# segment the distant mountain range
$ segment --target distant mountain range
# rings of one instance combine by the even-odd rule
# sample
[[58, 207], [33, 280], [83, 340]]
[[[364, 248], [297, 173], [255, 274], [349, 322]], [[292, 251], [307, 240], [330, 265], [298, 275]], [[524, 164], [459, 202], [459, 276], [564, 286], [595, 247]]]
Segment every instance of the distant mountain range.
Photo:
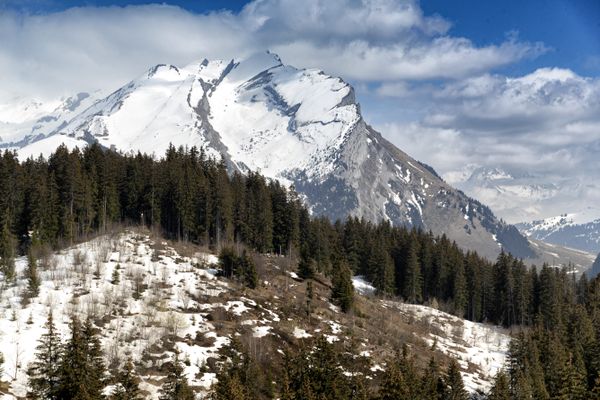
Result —
[[595, 254], [600, 253], [600, 218], [589, 222], [578, 223], [578, 214], [563, 214], [556, 217], [525, 223], [516, 224], [517, 228], [523, 233], [529, 237], [549, 243], [572, 248], [586, 251]]
[[548, 217], [558, 216], [567, 212], [577, 215], [577, 223], [586, 223], [600, 218], [600, 205], [590, 205], [589, 199], [591, 194], [600, 192], [600, 186], [596, 183], [574, 178], [548, 177], [513, 171], [498, 167], [485, 167], [469, 165], [462, 170], [449, 173], [443, 176], [447, 182], [489, 206], [500, 216], [510, 223], [517, 223], [542, 220]]

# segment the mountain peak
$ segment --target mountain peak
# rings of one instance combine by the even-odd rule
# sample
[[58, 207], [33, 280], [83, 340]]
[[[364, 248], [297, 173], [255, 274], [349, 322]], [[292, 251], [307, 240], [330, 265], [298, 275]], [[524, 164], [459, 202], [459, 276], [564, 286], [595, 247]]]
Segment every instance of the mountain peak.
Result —
[[385, 220], [395, 225], [406, 225], [445, 234], [465, 248], [473, 249], [490, 258], [495, 258], [502, 246], [521, 258], [532, 255], [527, 242], [515, 229], [496, 219], [488, 208], [452, 188], [427, 167], [393, 146], [363, 120], [352, 86], [342, 80], [315, 69], [300, 69], [284, 64], [275, 53], [263, 52], [230, 61], [204, 59], [181, 68], [167, 64], [156, 65], [142, 76], [95, 103], [55, 129], [25, 140], [17, 146], [21, 158], [49, 153], [59, 144], [82, 147], [93, 142], [123, 151], [138, 151], [162, 156], [170, 145], [204, 148], [209, 156], [224, 157], [230, 169], [244, 172], [252, 170], [288, 185], [294, 185], [314, 214], [343, 219], [350, 215], [377, 222]]

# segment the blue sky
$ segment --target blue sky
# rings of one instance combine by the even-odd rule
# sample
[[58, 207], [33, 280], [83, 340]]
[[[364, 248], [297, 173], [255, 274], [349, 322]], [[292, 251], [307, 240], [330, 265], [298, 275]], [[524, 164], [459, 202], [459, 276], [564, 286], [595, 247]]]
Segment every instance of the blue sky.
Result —
[[553, 49], [534, 60], [524, 62], [518, 65], [507, 67], [505, 71], [516, 74], [521, 74], [540, 66], [553, 66], [570, 68], [580, 73], [599, 75], [600, 71], [600, 0], [525, 0], [485, 1], [470, 0], [462, 1], [432, 0], [422, 0], [421, 5], [425, 13], [438, 13], [454, 22], [450, 33], [470, 38], [479, 45], [500, 41], [509, 31], [517, 31], [521, 39], [534, 42], [541, 41]]
[[[366, 121], [405, 152], [435, 167], [450, 182], [459, 186], [475, 167], [502, 168], [516, 175], [536, 177], [530, 183], [545, 187], [567, 180], [578, 188], [558, 207], [532, 206], [530, 215], [537, 218], [570, 211], [568, 204], [600, 204], [600, 152], [600, 1], [596, 0], [420, 0], [328, 0], [180, 1], [149, 4], [145, 1], [0, 0], [0, 106], [18, 97], [46, 101], [82, 91], [113, 91], [158, 63], [184, 65], [206, 58], [239, 59], [268, 49], [280, 55], [283, 62], [300, 68], [318, 68], [353, 84]], [[491, 204], [504, 218], [513, 219], [499, 205]]]

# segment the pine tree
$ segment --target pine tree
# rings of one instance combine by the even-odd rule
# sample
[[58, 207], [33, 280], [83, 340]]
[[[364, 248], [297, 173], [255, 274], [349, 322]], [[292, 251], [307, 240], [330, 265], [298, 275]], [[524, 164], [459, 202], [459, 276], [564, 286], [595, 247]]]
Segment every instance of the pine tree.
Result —
[[219, 375], [218, 383], [217, 384], [210, 399], [213, 400], [245, 400], [249, 399], [243, 386], [238, 375], [234, 373], [232, 376], [224, 375]]
[[102, 352], [100, 347], [100, 343], [96, 335], [96, 330], [88, 319], [83, 327], [78, 319], [74, 317], [71, 322], [70, 326], [71, 330], [71, 338], [65, 345], [59, 365], [59, 374], [60, 378], [59, 387], [59, 394], [58, 398], [67, 400], [72, 399], [98, 400], [104, 398], [102, 392], [104, 385], [103, 379], [105, 370], [102, 359]]
[[574, 363], [570, 354], [568, 361], [561, 372], [561, 379], [559, 391], [555, 397], [556, 399], [565, 400], [583, 400], [588, 398], [586, 394], [586, 378], [584, 373], [578, 368], [577, 363]]
[[9, 226], [8, 215], [5, 215], [5, 219], [2, 224], [2, 228], [0, 231], [0, 272], [2, 272], [7, 281], [12, 281], [15, 277], [15, 266], [14, 262], [15, 250], [15, 240]]
[[354, 290], [352, 281], [351, 270], [343, 261], [338, 267], [334, 274], [332, 292], [332, 300], [338, 305], [339, 305], [343, 312], [347, 312], [351, 310], [354, 299]]
[[408, 386], [412, 383], [406, 381], [396, 360], [395, 360], [387, 364], [389, 365], [384, 374], [379, 392], [378, 400], [387, 400], [410, 399], [409, 394], [410, 390]]
[[468, 400], [468, 393], [466, 392], [458, 364], [455, 360], [452, 360], [449, 365], [446, 377], [447, 392], [446, 399], [449, 400]]
[[592, 400], [600, 400], [600, 374], [595, 378], [591, 392], [589, 395], [589, 399]]
[[446, 389], [445, 384], [438, 365], [434, 358], [432, 357], [429, 362], [428, 366], [425, 371], [421, 380], [421, 391], [423, 399], [439, 400], [443, 400]]
[[139, 387], [140, 379], [136, 376], [132, 361], [129, 359], [125, 364], [117, 376], [117, 384], [112, 396], [112, 400], [141, 400], [142, 398]]
[[507, 376], [505, 372], [501, 371], [496, 375], [494, 383], [490, 392], [488, 396], [488, 400], [511, 400], [511, 396], [508, 376]]
[[120, 282], [120, 274], [118, 268], [115, 267], [112, 274], [111, 279], [111, 283], [114, 285], [118, 285]]
[[230, 247], [223, 247], [219, 254], [219, 265], [224, 276], [228, 278], [233, 278], [237, 273], [238, 262], [238, 258], [236, 254], [234, 249]]
[[98, 337], [98, 329], [94, 327], [92, 321], [88, 318], [85, 322], [83, 328], [83, 339], [86, 347], [87, 365], [87, 385], [89, 393], [94, 398], [102, 398], [101, 394], [104, 386], [105, 386], [105, 377], [106, 369], [103, 358], [103, 352], [100, 341]]
[[169, 366], [168, 374], [159, 393], [160, 393], [159, 400], [194, 400], [194, 396], [193, 392], [189, 386], [186, 377], [185, 377], [183, 368], [180, 364], [178, 352], [177, 352]]
[[368, 260], [368, 270], [370, 275], [369, 277], [378, 292], [384, 294], [394, 294], [395, 282], [394, 267], [392, 259], [381, 240], [376, 239], [376, 242], [371, 249], [371, 253]]
[[37, 297], [39, 293], [40, 279], [37, 270], [37, 261], [34, 256], [31, 250], [28, 253], [28, 264], [26, 272], [27, 284], [28, 284], [27, 289], [29, 297]]
[[53, 321], [53, 315], [50, 310], [45, 326], [46, 331], [41, 337], [37, 349], [35, 361], [31, 363], [28, 369], [29, 383], [30, 389], [26, 398], [38, 400], [57, 400], [61, 398], [59, 395], [60, 377], [60, 372], [59, 367], [61, 360], [61, 342]]
[[402, 290], [402, 294], [406, 301], [410, 303], [419, 303], [422, 299], [422, 281], [420, 263], [417, 254], [417, 248], [418, 244], [416, 238], [412, 237], [407, 257], [403, 288]]
[[465, 271], [464, 263], [461, 256], [457, 255], [453, 270], [454, 275], [452, 284], [453, 288], [452, 299], [453, 297], [453, 313], [461, 318], [464, 317], [466, 305], [468, 300], [467, 297], [467, 293]]
[[240, 268], [242, 272], [242, 276], [244, 284], [251, 289], [255, 289], [258, 285], [258, 276], [255, 264], [251, 257], [245, 249], [242, 255], [239, 260]]
[[315, 273], [314, 263], [312, 259], [308, 254], [308, 250], [305, 246], [301, 251], [300, 260], [298, 266], [298, 275], [303, 279], [311, 279], [314, 277]]
[[312, 313], [312, 305], [314, 297], [314, 290], [313, 281], [309, 279], [309, 280], [306, 281], [306, 292], [305, 296], [306, 300], [306, 314], [309, 319]]
[[59, 365], [59, 393], [58, 398], [63, 399], [87, 398], [88, 394], [86, 386], [87, 351], [82, 333], [81, 323], [75, 316], [70, 322], [71, 336], [68, 342], [64, 345]]

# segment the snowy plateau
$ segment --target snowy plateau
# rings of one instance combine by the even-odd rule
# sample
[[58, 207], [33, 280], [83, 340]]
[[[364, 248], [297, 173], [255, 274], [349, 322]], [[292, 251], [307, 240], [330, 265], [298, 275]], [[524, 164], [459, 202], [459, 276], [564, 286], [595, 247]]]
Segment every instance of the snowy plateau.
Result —
[[42, 154], [47, 155], [62, 143], [70, 148], [81, 147], [93, 142], [124, 152], [144, 152], [161, 157], [169, 145], [203, 147], [208, 155], [224, 158], [231, 171], [259, 171], [266, 176], [294, 186], [314, 215], [325, 215], [335, 220], [352, 215], [376, 222], [386, 220], [396, 225], [407, 225], [446, 235], [464, 248], [474, 250], [493, 260], [502, 248], [524, 259], [534, 259], [539, 255], [516, 228], [497, 219], [489, 208], [452, 187], [442, 180], [432, 168], [413, 159], [387, 141], [364, 121], [352, 87], [342, 80], [318, 70], [302, 70], [284, 64], [276, 55], [266, 52], [242, 60], [220, 61], [201, 60], [182, 68], [171, 65], [158, 65], [106, 97], [97, 92], [46, 104], [19, 100], [8, 106], [0, 106], [0, 148], [17, 150], [21, 159]]
[[[107, 364], [112, 367], [130, 357], [140, 366], [142, 389], [148, 399], [158, 399], [158, 390], [164, 377], [160, 365], [171, 360], [176, 348], [185, 364], [185, 374], [190, 384], [203, 396], [215, 381], [214, 364], [223, 358], [223, 351], [235, 336], [261, 356], [276, 357], [288, 346], [297, 346], [306, 338], [323, 335], [330, 341], [357, 341], [362, 356], [368, 359], [373, 375], [380, 373], [392, 347], [391, 341], [401, 337], [419, 354], [455, 357], [459, 362], [466, 387], [472, 393], [488, 391], [492, 377], [504, 366], [510, 337], [503, 329], [463, 320], [432, 308], [379, 299], [371, 295], [373, 288], [359, 277], [355, 277], [358, 307], [365, 311], [362, 316], [351, 316], [340, 311], [328, 301], [328, 289], [317, 282], [313, 318], [309, 320], [290, 312], [290, 305], [296, 304], [301, 313], [305, 286], [285, 269], [285, 257], [261, 256], [265, 280], [257, 290], [249, 290], [219, 276], [216, 267], [216, 257], [195, 246], [166, 242], [145, 230], [129, 230], [96, 238], [47, 256], [40, 269], [41, 286], [39, 295], [26, 304], [21, 301], [26, 288], [26, 280], [21, 278], [13, 285], [4, 287], [0, 296], [0, 311], [3, 316], [0, 326], [0, 343], [5, 360], [3, 379], [11, 384], [3, 399], [22, 398], [26, 393], [26, 368], [35, 355], [35, 343], [45, 331], [43, 325], [49, 310], [52, 310], [57, 329], [64, 334], [68, 334], [68, 323], [73, 315], [93, 318], [98, 326]], [[27, 261], [22, 257], [16, 261], [17, 277], [22, 277]], [[116, 284], [113, 279], [116, 268], [121, 278]]]

